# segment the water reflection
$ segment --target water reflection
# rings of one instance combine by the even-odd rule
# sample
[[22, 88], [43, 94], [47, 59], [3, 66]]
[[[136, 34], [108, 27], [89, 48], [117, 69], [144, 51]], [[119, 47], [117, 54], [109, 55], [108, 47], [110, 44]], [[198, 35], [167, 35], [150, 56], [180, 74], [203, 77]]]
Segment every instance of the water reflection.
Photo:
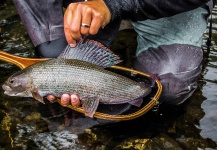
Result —
[[[214, 42], [217, 41], [217, 10], [215, 7], [213, 18], [213, 36], [211, 50], [203, 65], [204, 71], [199, 81], [199, 87], [193, 96], [186, 103], [179, 107], [173, 106], [161, 105], [157, 111], [151, 111], [145, 115], [137, 119], [129, 121], [111, 124], [107, 122], [102, 122], [106, 125], [99, 125], [102, 123], [98, 120], [86, 118], [80, 114], [64, 108], [55, 103], [53, 104], [49, 103], [43, 105], [32, 99], [12, 97], [5, 96], [2, 89], [0, 87], [0, 130], [1, 136], [0, 145], [0, 149], [98, 149], [112, 149], [126, 140], [130, 141], [132, 140], [131, 144], [140, 142], [153, 148], [157, 148], [166, 149], [162, 145], [179, 149], [200, 149], [211, 148], [216, 149], [217, 137], [217, 100], [217, 96], [216, 92], [217, 86], [217, 44]], [[7, 5], [0, 7], [0, 49], [16, 55], [28, 57], [35, 57], [32, 45], [25, 30], [20, 21], [19, 17], [16, 12], [11, 0], [7, 0]], [[117, 51], [127, 51], [128, 55], [132, 53], [129, 49], [135, 49], [136, 36], [134, 32], [128, 30], [120, 33], [112, 48]], [[8, 76], [20, 69], [8, 63], [0, 62], [0, 85], [5, 81]], [[203, 48], [205, 53], [208, 51], [204, 39], [204, 44]], [[208, 29], [204, 37], [207, 39], [208, 35]], [[128, 40], [126, 34], [131, 35]], [[127, 55], [125, 59], [130, 59]], [[143, 138], [143, 142], [139, 140]]]
[[[212, 33], [213, 31], [212, 38], [212, 46], [210, 47], [210, 51], [208, 57], [204, 59], [206, 59], [206, 64], [204, 72], [204, 80], [206, 84], [202, 87], [203, 96], [207, 98], [206, 99], [201, 105], [202, 108], [205, 114], [201, 120], [200, 119], [200, 124], [198, 128], [201, 129], [200, 135], [204, 138], [206, 138], [211, 139], [217, 143], [217, 115], [216, 117], [217, 111], [217, 96], [216, 92], [217, 82], [217, 48], [216, 44], [217, 38], [216, 34], [217, 24], [217, 9], [215, 8], [214, 7], [213, 18], [213, 24]], [[206, 48], [203, 49], [207, 52]], [[205, 34], [206, 37], [209, 34]]]

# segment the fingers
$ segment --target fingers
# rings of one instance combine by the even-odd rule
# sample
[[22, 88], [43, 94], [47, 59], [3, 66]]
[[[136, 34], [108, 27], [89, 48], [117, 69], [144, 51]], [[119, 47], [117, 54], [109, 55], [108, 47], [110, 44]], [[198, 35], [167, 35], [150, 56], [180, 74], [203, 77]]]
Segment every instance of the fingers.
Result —
[[81, 31], [80, 29], [81, 33], [81, 34], [87, 36], [89, 34], [93, 35], [96, 34], [97, 34], [98, 30], [101, 28], [102, 24], [102, 17], [100, 13], [94, 10], [89, 7], [85, 9], [83, 7], [82, 12]]
[[89, 33], [90, 27], [92, 26], [91, 23], [91, 16], [90, 18], [91, 14], [91, 10], [89, 7], [87, 10], [83, 10], [82, 8], [82, 16], [81, 27], [81, 31], [80, 29], [81, 34], [87, 36]]
[[64, 105], [70, 105], [70, 96], [67, 94], [63, 94], [61, 97], [61, 104]]
[[92, 35], [97, 34], [98, 30], [102, 27], [102, 28], [107, 24], [108, 24], [111, 18], [111, 15], [107, 7], [103, 1], [95, 0], [90, 1], [75, 3], [71, 3], [67, 8], [64, 15], [64, 30], [67, 42], [73, 47], [76, 45], [76, 41], [80, 40], [82, 38], [82, 34], [86, 36], [90, 34]]
[[80, 31], [81, 14], [79, 11], [75, 11], [76, 7], [75, 4], [72, 3], [72, 5], [71, 3], [65, 13], [64, 18], [64, 30], [67, 42], [73, 47], [76, 45], [76, 40], [79, 40], [81, 37], [81, 33], [77, 31]]
[[51, 101], [49, 102], [54, 102], [56, 98], [56, 97], [52, 95], [49, 95], [45, 98], [47, 98], [47, 100]]
[[89, 33], [90, 34], [92, 35], [97, 34], [98, 30], [100, 29], [102, 25], [102, 21], [101, 22], [98, 20], [102, 20], [102, 16], [101, 17], [100, 13], [96, 12], [92, 13], [94, 14], [91, 24], [90, 28]]
[[75, 47], [76, 45], [76, 40], [72, 38], [70, 31], [71, 32], [68, 28], [65, 28], [64, 30], [66, 39], [68, 43], [71, 47]]
[[[79, 99], [77, 95], [75, 94], [70, 95], [68, 94], [64, 94], [61, 96], [61, 100], [60, 100], [62, 105], [68, 106], [66, 105], [79, 106], [81, 104]], [[50, 102], [54, 102], [56, 98], [56, 97], [52, 95], [48, 95], [47, 98]]]
[[71, 105], [74, 106], [79, 106], [81, 104], [79, 99], [77, 95], [73, 94], [72, 96], [71, 94]]

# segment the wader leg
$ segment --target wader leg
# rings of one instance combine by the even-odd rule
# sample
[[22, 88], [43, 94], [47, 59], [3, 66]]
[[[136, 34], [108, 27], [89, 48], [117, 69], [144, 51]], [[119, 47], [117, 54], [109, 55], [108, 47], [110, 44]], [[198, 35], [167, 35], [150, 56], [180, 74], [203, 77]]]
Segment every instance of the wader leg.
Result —
[[32, 0], [13, 0], [13, 1], [25, 27], [33, 43], [36, 48], [36, 54], [40, 57], [57, 57], [66, 46], [67, 44], [64, 33], [63, 26], [63, 8], [62, 4], [64, 2], [61, 0], [36, 0], [38, 1]]
[[203, 58], [203, 54], [201, 49], [202, 43], [203, 35], [207, 27], [207, 19], [210, 13], [208, 7], [201, 7], [196, 9], [169, 17], [159, 19], [155, 20], [150, 20], [134, 22], [133, 25], [135, 30], [138, 34], [137, 39], [138, 43], [137, 50], [137, 57], [135, 63], [135, 69], [143, 71], [147, 73], [154, 74], [158, 74], [161, 82], [163, 86], [163, 92], [160, 100], [172, 104], [179, 104], [183, 102], [192, 95], [195, 90], [197, 86], [197, 79], [200, 74], [201, 70], [201, 62]]
[[140, 53], [136, 59], [134, 66], [135, 69], [145, 72], [149, 74], [158, 74], [158, 77], [163, 87], [162, 94], [159, 100], [171, 104], [179, 104], [183, 102], [193, 94], [197, 87], [197, 79], [201, 72], [201, 64], [203, 57], [203, 53], [201, 48], [193, 46], [181, 44], [174, 44], [172, 45], [163, 45], [156, 48], [150, 48], [147, 50]]

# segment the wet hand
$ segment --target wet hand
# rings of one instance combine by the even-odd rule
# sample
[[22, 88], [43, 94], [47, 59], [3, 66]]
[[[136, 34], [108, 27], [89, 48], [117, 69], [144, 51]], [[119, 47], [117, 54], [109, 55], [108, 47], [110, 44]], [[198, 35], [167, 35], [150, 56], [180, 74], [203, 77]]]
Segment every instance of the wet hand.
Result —
[[80, 40], [82, 38], [82, 34], [86, 36], [90, 34], [92, 35], [97, 34], [97, 33], [100, 28], [104, 28], [110, 21], [111, 17], [111, 14], [109, 10], [103, 0], [92, 0], [90, 1], [74, 3], [71, 3], [67, 8], [64, 15], [64, 30], [67, 42], [73, 47], [76, 46], [76, 40]]
[[[63, 94], [61, 97], [61, 104], [64, 105], [71, 105], [76, 107], [76, 106], [80, 105], [80, 101], [77, 95], [75, 94], [70, 95], [68, 94]], [[47, 99], [51, 102], [55, 101], [56, 97], [52, 95], [49, 95], [48, 94]]]

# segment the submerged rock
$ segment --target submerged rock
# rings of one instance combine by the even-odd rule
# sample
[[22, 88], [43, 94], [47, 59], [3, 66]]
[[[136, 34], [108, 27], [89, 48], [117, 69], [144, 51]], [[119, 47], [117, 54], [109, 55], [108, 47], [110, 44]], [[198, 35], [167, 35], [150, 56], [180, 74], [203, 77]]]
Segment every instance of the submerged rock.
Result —
[[170, 137], [167, 135], [162, 133], [157, 136], [153, 138], [147, 139], [131, 139], [124, 141], [114, 148], [114, 150], [126, 149], [135, 150], [145, 150], [156, 149], [163, 150], [161, 149], [172, 150], [180, 150], [182, 149], [178, 143]]

